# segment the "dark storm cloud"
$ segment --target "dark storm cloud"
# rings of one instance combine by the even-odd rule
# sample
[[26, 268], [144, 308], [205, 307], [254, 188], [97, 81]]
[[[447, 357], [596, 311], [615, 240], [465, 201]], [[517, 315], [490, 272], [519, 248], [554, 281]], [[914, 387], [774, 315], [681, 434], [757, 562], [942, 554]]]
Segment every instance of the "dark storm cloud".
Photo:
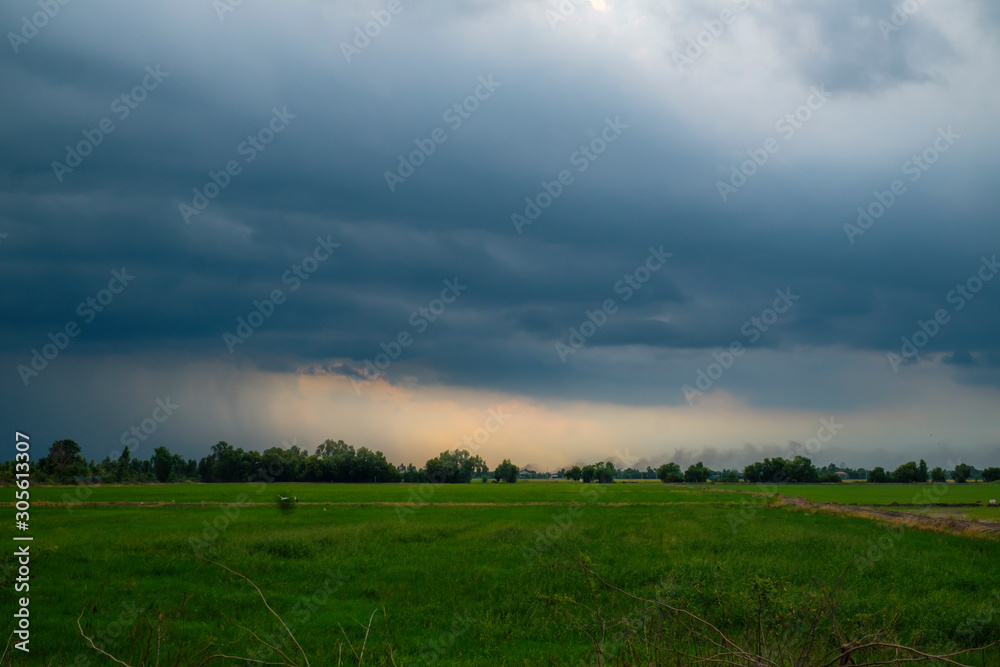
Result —
[[[740, 93], [710, 117], [695, 119], [620, 75], [606, 56], [503, 3], [410, 4], [349, 63], [340, 49], [377, 3], [241, 6], [221, 22], [206, 3], [178, 3], [169, 9], [108, 2], [67, 6], [27, 44], [0, 60], [0, 94], [9, 101], [3, 125], [1, 275], [11, 288], [1, 296], [3, 352], [24, 362], [108, 283], [112, 271], [126, 268], [137, 277], [73, 342], [67, 354], [96, 356], [172, 352], [274, 370], [326, 367], [354, 375], [442, 291], [443, 281], [457, 279], [469, 287], [388, 371], [388, 376], [533, 394], [648, 404], [683, 402], [679, 389], [714, 349], [745, 337], [740, 328], [774, 302], [776, 289], [791, 289], [802, 298], [753, 348], [780, 351], [808, 348], [888, 352], [946, 301], [947, 292], [973, 274], [982, 256], [1000, 252], [994, 168], [980, 158], [996, 139], [971, 123], [962, 142], [853, 246], [842, 227], [899, 173], [862, 159], [827, 161], [820, 151], [792, 163], [767, 165], [731, 202], [720, 203], [714, 182], [759, 137], [750, 130], [735, 145], [715, 135], [739, 119]], [[874, 22], [892, 13], [891, 3], [828, 3], [752, 9], [754, 23], [805, 86], [824, 84], [852, 105], [911, 84], [948, 96], [941, 68], [958, 60], [947, 39], [922, 13], [884, 40]], [[997, 353], [999, 281], [989, 286], [923, 351], [953, 352], [950, 363], [963, 366]], [[791, 405], [800, 400], [850, 405], [859, 395], [787, 390], [790, 369], [753, 370], [749, 364], [725, 385], [736, 392], [763, 381], [757, 400]], [[565, 365], [554, 347], [609, 297], [621, 308]], [[231, 355], [222, 339], [277, 288], [288, 300]], [[51, 167], [107, 116], [116, 127], [61, 183]], [[674, 256], [626, 303], [614, 286], [660, 245]], [[511, 220], [566, 169], [575, 179], [520, 235]], [[440, 127], [448, 138], [391, 192], [385, 176]], [[232, 160], [241, 168], [204, 211], [186, 221], [181, 211]], [[293, 293], [286, 275], [316, 248], [318, 237], [342, 244]], [[913, 152], [932, 139], [938, 123], [900, 105], [908, 119], [884, 130], [912, 137]], [[574, 161], [611, 121], [628, 127], [581, 174]], [[168, 73], [124, 119], [113, 106], [158, 67]], [[446, 113], [476, 94], [484, 77], [499, 84], [455, 128]], [[268, 126], [276, 113], [290, 120], [249, 163], [246, 140]], [[0, 24], [13, 30], [36, 5], [17, 1], [0, 9]], [[892, 147], [881, 161], [899, 166], [910, 154]], [[22, 390], [13, 366], [5, 371], [7, 392]], [[712, 14], [691, 3], [683, 7], [691, 21]], [[950, 186], [965, 188], [961, 202], [947, 199]]]

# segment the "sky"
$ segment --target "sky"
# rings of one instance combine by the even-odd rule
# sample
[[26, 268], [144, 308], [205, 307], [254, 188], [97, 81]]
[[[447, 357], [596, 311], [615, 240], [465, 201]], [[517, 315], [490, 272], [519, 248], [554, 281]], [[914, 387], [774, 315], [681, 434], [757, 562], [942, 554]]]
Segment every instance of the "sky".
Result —
[[199, 459], [220, 439], [248, 450], [295, 444], [310, 451], [328, 437], [383, 451], [391, 462], [420, 464], [445, 449], [465, 447], [494, 467], [505, 458], [541, 471], [601, 460], [642, 468], [670, 461], [739, 468], [767, 456], [808, 455], [818, 464], [891, 467], [922, 457], [932, 465], [1000, 465], [1000, 167], [1000, 47], [1000, 12], [992, 2], [677, 0], [343, 0], [180, 0], [169, 2], [11, 0], [0, 5], [0, 100], [0, 203], [0, 412], [6, 431], [28, 433], [40, 454], [56, 439], [74, 438], [88, 458], [116, 457], [126, 443], [142, 459], [158, 446]]

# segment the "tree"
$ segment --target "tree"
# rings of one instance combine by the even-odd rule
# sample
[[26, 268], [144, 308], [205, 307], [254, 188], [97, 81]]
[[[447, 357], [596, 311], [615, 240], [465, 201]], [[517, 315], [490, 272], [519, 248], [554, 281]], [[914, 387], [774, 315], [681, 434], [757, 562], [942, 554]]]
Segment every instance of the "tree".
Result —
[[504, 459], [502, 463], [494, 470], [494, 479], [507, 483], [516, 483], [518, 477], [519, 469], [518, 467], [511, 463], [510, 459]]
[[334, 458], [343, 455], [352, 458], [355, 453], [353, 447], [341, 440], [335, 441], [331, 439], [327, 439], [317, 447], [315, 454], [323, 458]]
[[295, 475], [298, 470], [298, 466], [292, 465], [290, 461], [286, 458], [287, 451], [279, 447], [272, 447], [267, 449], [261, 454], [260, 467], [260, 476], [263, 481], [295, 481]]
[[[170, 453], [167, 447], [163, 446], [154, 448], [154, 452], [150, 460], [157, 481], [164, 483], [170, 480], [171, 474], [174, 468], [175, 460], [175, 456]], [[184, 459], [181, 459], [182, 464]]]
[[[294, 443], [288, 450], [281, 450], [284, 461], [284, 469], [283, 478], [287, 481], [300, 481], [303, 479], [304, 471], [309, 455], [307, 451]], [[336, 481], [347, 481], [346, 472], [344, 472], [345, 477], [341, 480]]]
[[664, 483], [680, 483], [684, 481], [684, 476], [681, 471], [680, 466], [673, 462], [672, 462], [661, 465], [656, 472], [656, 476]]
[[763, 469], [763, 462], [756, 462], [749, 465], [744, 468], [744, 481], [751, 483], [759, 483], [762, 481]]
[[85, 465], [86, 463], [80, 453], [82, 448], [75, 441], [66, 439], [57, 441], [52, 444], [50, 448], [48, 457], [54, 467], [59, 470], [78, 465]]
[[211, 456], [205, 456], [198, 463], [198, 478], [203, 482], [212, 482], [212, 470], [213, 460]]
[[796, 456], [792, 461], [787, 463], [785, 469], [790, 483], [817, 483], [819, 480], [819, 475], [816, 468], [808, 457], [800, 456]]
[[597, 483], [614, 483], [615, 477], [615, 469], [612, 462], [602, 463], [595, 465], [595, 475]]
[[360, 467], [354, 462], [357, 454], [352, 446], [341, 440], [336, 441], [328, 439], [318, 446], [314, 455], [318, 460], [317, 464], [308, 465], [308, 474], [312, 477], [319, 476], [317, 481], [345, 482], [358, 481], [354, 479], [355, 475], [365, 476]]
[[965, 483], [972, 474], [972, 468], [967, 464], [962, 463], [955, 466], [955, 468], [952, 473], [953, 480], [957, 483]]
[[587, 465], [582, 468], [582, 481], [585, 483], [589, 483], [593, 482], [596, 475], [596, 471], [595, 466], [591, 465]]
[[[919, 468], [915, 462], [911, 461], [899, 466], [892, 474], [891, 481], [897, 483], [911, 483], [919, 481]], [[927, 481], [925, 477], [923, 481]]]
[[81, 448], [75, 441], [66, 439], [53, 442], [50, 448], [48, 456], [41, 458], [38, 463], [39, 470], [53, 477], [56, 481], [67, 482], [76, 476], [87, 476], [91, 473], [86, 461], [80, 454]]
[[761, 482], [780, 483], [787, 483], [789, 478], [787, 469], [789, 462], [781, 457], [776, 457], [771, 459], [765, 458], [763, 464]]
[[985, 482], [989, 482], [1000, 481], [1000, 467], [986, 467], [982, 472], [982, 477]]
[[126, 445], [118, 459], [114, 468], [114, 473], [113, 478], [115, 482], [120, 482], [128, 478], [131, 454], [129, 446]]
[[212, 446], [211, 454], [200, 461], [198, 465], [199, 476], [203, 482], [246, 482], [259, 467], [260, 455], [256, 452], [252, 453], [257, 457], [255, 465], [253, 456], [248, 460], [246, 452], [241, 448], [235, 449], [225, 441], [221, 441]]
[[918, 466], [917, 477], [916, 481], [920, 483], [925, 483], [928, 479], [928, 470], [926, 462], [921, 458]]
[[814, 467], [809, 459], [805, 457], [796, 457], [795, 461], [790, 462], [780, 457], [765, 458], [763, 462], [757, 462], [744, 468], [744, 479], [749, 482], [756, 483], [786, 483], [790, 481], [789, 469], [799, 466], [795, 474], [811, 478]]
[[350, 463], [349, 472], [349, 478], [351, 482], [360, 483], [374, 483], [377, 479], [382, 467], [378, 457], [374, 452], [362, 446], [356, 453]]
[[243, 453], [240, 463], [240, 478], [236, 481], [250, 481], [256, 474], [260, 470], [262, 457], [260, 453], [255, 450], [250, 450]]
[[582, 469], [578, 466], [574, 466], [565, 472], [565, 477], [572, 480], [577, 481], [582, 480]]
[[933, 482], [938, 483], [946, 483], [946, 472], [939, 466], [932, 469], [931, 474], [931, 478]]
[[315, 482], [331, 481], [329, 476], [330, 472], [329, 462], [315, 455], [311, 455], [306, 461], [301, 470], [301, 480], [308, 482]]
[[[381, 451], [373, 452], [365, 447], [361, 447], [356, 453], [350, 464], [350, 481], [358, 483], [397, 482], [401, 480], [401, 476], [398, 470], [389, 463]], [[465, 478], [465, 482], [471, 481]]]
[[129, 465], [129, 470], [130, 476], [142, 482], [150, 481], [152, 477], [151, 466], [149, 460], [132, 459]]
[[889, 477], [883, 468], [878, 466], [869, 471], [868, 481], [872, 483], [886, 483], [890, 481]]
[[470, 483], [474, 474], [480, 474], [487, 467], [484, 460], [478, 456], [472, 456], [468, 450], [443, 451], [439, 456], [427, 461], [426, 468], [429, 478], [436, 483]]
[[711, 475], [711, 471], [703, 465], [700, 461], [692, 465], [684, 472], [684, 481], [691, 483], [703, 483], [707, 481]]
[[842, 483], [843, 481], [840, 475], [835, 472], [827, 472], [820, 477], [819, 480], [820, 483]]
[[419, 470], [411, 463], [405, 466], [401, 464], [399, 468], [403, 483], [418, 483], [426, 481], [426, 472], [422, 470]]

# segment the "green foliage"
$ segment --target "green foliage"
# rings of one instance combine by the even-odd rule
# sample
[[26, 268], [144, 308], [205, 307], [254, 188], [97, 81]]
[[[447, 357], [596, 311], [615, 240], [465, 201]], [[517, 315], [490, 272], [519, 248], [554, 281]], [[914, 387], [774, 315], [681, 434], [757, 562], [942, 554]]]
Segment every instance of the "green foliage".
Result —
[[972, 467], [967, 464], [962, 463], [955, 466], [954, 470], [952, 472], [952, 479], [957, 483], [964, 483], [968, 480], [972, 473]]
[[846, 473], [846, 480], [862, 480], [867, 479], [868, 470], [862, 467], [854, 468], [844, 465], [838, 465], [832, 462], [824, 466], [818, 468], [818, 473], [821, 475], [831, 472], [842, 472]]
[[819, 476], [817, 468], [812, 463], [810, 458], [802, 456], [796, 456], [793, 460], [786, 465], [787, 479], [789, 483], [815, 483], [819, 481]]
[[890, 477], [882, 467], [878, 466], [870, 470], [868, 481], [872, 483], [887, 483], [891, 481]]
[[615, 475], [616, 471], [612, 462], [602, 462], [595, 465], [595, 470], [596, 482], [604, 484], [611, 484], [615, 482]]
[[891, 481], [897, 483], [911, 483], [921, 481], [926, 481], [926, 476], [922, 480], [919, 478], [920, 472], [916, 462], [910, 461], [899, 466], [891, 475]]
[[357, 450], [342, 440], [335, 441], [328, 439], [318, 446], [313, 455], [293, 444], [288, 450], [273, 446], [262, 453], [235, 448], [222, 441], [213, 446], [210, 454], [198, 463], [198, 477], [205, 482], [247, 482], [251, 480], [290, 482], [321, 482], [366, 483], [399, 482], [402, 478], [401, 472], [389, 462], [381, 451], [372, 451], [364, 447]]
[[711, 475], [711, 470], [704, 466], [700, 461], [692, 465], [684, 472], [684, 481], [690, 483], [703, 483], [707, 481]]
[[468, 450], [457, 450], [442, 452], [439, 456], [427, 461], [426, 468], [428, 479], [434, 483], [469, 483], [474, 475], [481, 474], [486, 465], [482, 458], [478, 456], [472, 456]]
[[728, 469], [722, 472], [722, 474], [718, 480], [722, 483], [730, 483], [734, 484], [739, 482], [739, 474], [736, 470]]
[[494, 472], [494, 478], [499, 481], [510, 484], [513, 484], [517, 482], [519, 472], [520, 472], [518, 467], [511, 463], [510, 459], [504, 459], [502, 463], [498, 466]]
[[601, 461], [597, 463], [591, 464], [581, 467], [575, 466], [565, 473], [568, 479], [581, 480], [585, 483], [591, 483], [595, 482], [605, 484], [614, 484], [616, 477], [624, 476], [622, 471], [616, 470], [613, 463]]
[[834, 472], [829, 472], [822, 475], [819, 479], [819, 483], [843, 483], [841, 476]]
[[679, 483], [684, 482], [684, 476], [678, 464], [673, 462], [669, 462], [660, 466], [657, 471], [657, 478], [661, 480], [664, 483]]
[[66, 439], [54, 442], [50, 448], [48, 457], [55, 469], [64, 469], [75, 465], [84, 464], [85, 461], [81, 455], [81, 448], [75, 441]]
[[154, 449], [154, 453], [150, 460], [156, 480], [162, 483], [183, 479], [186, 477], [187, 463], [182, 456], [175, 454], [171, 454], [168, 448], [164, 446], [159, 446]]
[[765, 458], [763, 462], [757, 462], [748, 466], [744, 470], [744, 478], [747, 482], [773, 484], [796, 483], [815, 483], [819, 481], [819, 472], [808, 457], [799, 455], [790, 461], [781, 457]]
[[[475, 478], [507, 478], [490, 473], [484, 460], [464, 450], [447, 451], [429, 460], [424, 468], [417, 468], [412, 464], [395, 466], [387, 461], [384, 453], [363, 447], [356, 451], [342, 440], [328, 439], [319, 445], [313, 455], [295, 445], [288, 448], [272, 447], [262, 453], [235, 448], [223, 440], [213, 446], [209, 455], [199, 461], [185, 460], [162, 446], [156, 448], [149, 460], [134, 459], [127, 445], [117, 460], [107, 457], [99, 463], [88, 462], [82, 457], [80, 445], [71, 440], [56, 441], [35, 467], [36, 481], [67, 484], [85, 478], [104, 483], [197, 480], [204, 482], [345, 482], [466, 483]], [[683, 473], [676, 463], [663, 464], [655, 471], [648, 465], [645, 472], [632, 468], [617, 471], [611, 462], [603, 462], [561, 470], [555, 477], [587, 482], [611, 483], [620, 478], [633, 480], [657, 478], [667, 483], [692, 482], [703, 483], [711, 478], [712, 472], [699, 461]], [[832, 463], [817, 469], [807, 457], [797, 456], [792, 461], [777, 456], [745, 466], [743, 476], [745, 482], [763, 484], [796, 484], [835, 480], [829, 475], [841, 469]], [[928, 474], [936, 483], [946, 481], [947, 473], [938, 466], [928, 473], [926, 461], [906, 462], [889, 475], [881, 466], [869, 471], [844, 467], [849, 479], [866, 478], [875, 483], [895, 482], [904, 483], [927, 481]], [[987, 482], [1000, 480], [1000, 468], [992, 467], [981, 472], [966, 464], [960, 464], [952, 474], [957, 483], [982, 477]], [[718, 483], [738, 483], [740, 476], [735, 470], [725, 470], [715, 477]], [[13, 479], [13, 462], [0, 463], [0, 479]]]
[[421, 469], [418, 469], [411, 463], [405, 466], [401, 464], [398, 469], [403, 483], [422, 483], [427, 481], [425, 471]]
[[54, 482], [64, 484], [72, 482], [75, 477], [90, 477], [90, 469], [85, 459], [80, 454], [81, 448], [75, 441], [66, 439], [53, 442], [49, 450], [48, 456], [40, 458], [35, 469]]

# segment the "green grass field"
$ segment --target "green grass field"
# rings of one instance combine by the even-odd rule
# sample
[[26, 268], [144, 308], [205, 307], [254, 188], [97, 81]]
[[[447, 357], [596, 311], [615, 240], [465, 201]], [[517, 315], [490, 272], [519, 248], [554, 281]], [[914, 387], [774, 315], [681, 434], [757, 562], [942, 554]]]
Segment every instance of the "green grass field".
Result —
[[[957, 639], [982, 643], [1000, 639], [1000, 542], [950, 536], [912, 529], [890, 532], [882, 522], [799, 510], [740, 493], [653, 484], [623, 484], [601, 487], [556, 483], [439, 487], [425, 504], [400, 513], [393, 503], [406, 500], [418, 486], [273, 485], [259, 493], [248, 485], [191, 485], [94, 488], [88, 502], [176, 501], [178, 506], [39, 506], [32, 509], [32, 581], [33, 665], [113, 665], [87, 646], [75, 627], [78, 615], [93, 635], [103, 634], [110, 651], [133, 665], [155, 663], [141, 658], [144, 633], [134, 634], [136, 623], [114, 624], [124, 608], [143, 609], [143, 620], [162, 618], [161, 665], [167, 665], [181, 650], [185, 664], [211, 647], [234, 656], [249, 656], [257, 645], [250, 632], [264, 639], [286, 636], [248, 583], [195, 557], [195, 549], [253, 579], [289, 626], [314, 665], [358, 664], [357, 650], [365, 642], [364, 664], [387, 664], [385, 645], [392, 645], [395, 665], [580, 665], [592, 652], [582, 626], [598, 621], [565, 600], [588, 601], [588, 582], [573, 561], [585, 556], [596, 573], [631, 592], [664, 600], [704, 616], [733, 637], [753, 637], [759, 626], [777, 643], [781, 632], [804, 634], [802, 623], [818, 606], [820, 589], [844, 582], [832, 596], [843, 631], [859, 636], [878, 629], [927, 649], [943, 649]], [[642, 604], [603, 592], [599, 597], [604, 616], [619, 619], [643, 614]], [[33, 488], [33, 499], [57, 503], [67, 488]], [[285, 511], [272, 502], [279, 493], [297, 495], [304, 504]], [[807, 487], [825, 493], [870, 493], [867, 487]], [[15, 604], [7, 568], [1, 596], [8, 610]], [[266, 505], [223, 509], [243, 494]], [[284, 649], [297, 659], [293, 644]]]
[[[280, 495], [297, 497], [301, 503], [398, 503], [411, 502], [436, 503], [565, 503], [580, 500], [582, 483], [556, 481], [531, 481], [514, 484], [405, 485], [337, 484], [233, 484], [121, 485], [37, 487], [33, 492], [33, 500], [60, 504], [85, 502], [150, 503], [160, 502], [193, 503], [235, 502], [241, 494], [246, 494], [251, 502], [273, 503]], [[653, 481], [588, 487], [600, 489], [601, 502], [626, 503], [662, 503], [718, 501], [718, 494], [713, 486], [666, 485]]]
[[930, 502], [953, 503], [971, 503], [979, 501], [985, 506], [990, 498], [1000, 500], [1000, 484], [969, 483], [936, 485], [932, 484], [798, 484], [757, 486], [745, 484], [735, 485], [718, 485], [719, 488], [747, 491], [774, 491], [786, 497], [799, 497], [816, 502], [836, 502], [844, 504], [857, 504], [926, 503]]
[[[203, 484], [59, 486], [36, 487], [33, 492], [33, 500], [51, 503], [140, 503], [175, 502], [180, 504], [232, 502], [243, 493], [254, 503], [275, 501], [279, 495], [297, 496], [302, 503], [398, 503], [415, 501], [426, 503], [567, 503], [579, 498], [582, 484], [576, 482], [531, 480], [512, 485], [480, 484], [434, 486], [430, 485], [264, 484]], [[664, 485], [652, 479], [604, 486], [601, 502], [621, 503], [719, 502], [718, 492], [761, 493], [774, 492], [787, 497], [800, 497], [817, 502], [838, 502], [844, 504], [879, 504], [923, 502], [968, 503], [979, 501], [985, 506], [990, 498], [1000, 500], [1000, 484], [901, 485], [897, 484], [803, 484], [769, 485], [742, 484]]]

